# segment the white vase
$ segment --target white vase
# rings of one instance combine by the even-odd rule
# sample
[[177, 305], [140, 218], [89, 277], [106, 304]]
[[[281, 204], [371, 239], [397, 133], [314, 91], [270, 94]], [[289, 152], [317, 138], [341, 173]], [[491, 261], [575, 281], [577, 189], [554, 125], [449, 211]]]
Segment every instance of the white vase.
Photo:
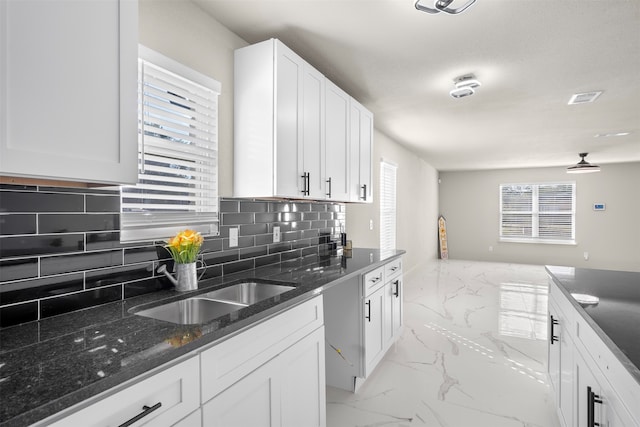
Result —
[[196, 262], [191, 263], [187, 263], [183, 264], [179, 263], [176, 264], [177, 281], [176, 290], [181, 292], [188, 291], [196, 290], [198, 288], [198, 284], [196, 266]]

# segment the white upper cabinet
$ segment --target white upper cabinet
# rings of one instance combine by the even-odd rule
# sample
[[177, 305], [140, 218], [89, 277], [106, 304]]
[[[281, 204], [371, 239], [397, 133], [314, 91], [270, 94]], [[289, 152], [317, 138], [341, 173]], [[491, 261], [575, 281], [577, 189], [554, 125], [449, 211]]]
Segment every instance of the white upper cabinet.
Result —
[[373, 152], [373, 114], [365, 108], [359, 103], [355, 99], [351, 98], [349, 115], [350, 119], [350, 189], [349, 193], [351, 202], [360, 202], [371, 203], [373, 199], [372, 195], [373, 193], [372, 185], [373, 179], [372, 160]]
[[100, 184], [135, 183], [137, 179], [137, 52], [138, 6], [135, 0], [114, 0], [92, 1], [62, 0], [52, 1], [21, 0], [0, 2], [0, 158], [0, 175], [7, 177], [50, 179]]
[[234, 94], [234, 197], [274, 197], [301, 198], [310, 196], [312, 186], [315, 193], [319, 192], [320, 174], [319, 158], [314, 159], [318, 164], [311, 161], [311, 157], [322, 143], [321, 123], [322, 105], [321, 82], [323, 77], [296, 54], [279, 41], [272, 39], [240, 49], [235, 52]]
[[325, 90], [325, 148], [326, 152], [325, 169], [326, 194], [328, 199], [346, 202], [350, 201], [348, 180], [349, 166], [349, 108], [350, 98], [348, 94], [327, 79]]
[[305, 195], [313, 199], [326, 199], [324, 164], [325, 166], [325, 141], [324, 137], [325, 113], [324, 105], [325, 99], [325, 77], [311, 66], [305, 63], [303, 70], [303, 110], [302, 115], [303, 125], [302, 146], [299, 156], [303, 159], [299, 169], [306, 178]]
[[[275, 38], [236, 50], [235, 56], [234, 91], [234, 197], [264, 197], [307, 198], [315, 200], [366, 201], [352, 195], [350, 182], [353, 164], [357, 164], [357, 186], [366, 181], [367, 201], [371, 200], [370, 166], [368, 172], [361, 172], [361, 164], [370, 164], [373, 120], [372, 115], [360, 106], [357, 128], [357, 159], [351, 157], [350, 143], [352, 123], [349, 118], [351, 98], [295, 53]], [[362, 152], [368, 159], [359, 161]]]
[[[285, 196], [294, 197], [302, 195], [303, 181], [299, 170], [302, 165], [302, 152], [298, 144], [302, 139], [302, 93], [304, 70], [304, 60], [281, 43], [270, 40], [236, 53], [235, 108], [235, 182], [237, 186], [238, 196]], [[251, 194], [251, 189], [256, 185], [257, 194]]]

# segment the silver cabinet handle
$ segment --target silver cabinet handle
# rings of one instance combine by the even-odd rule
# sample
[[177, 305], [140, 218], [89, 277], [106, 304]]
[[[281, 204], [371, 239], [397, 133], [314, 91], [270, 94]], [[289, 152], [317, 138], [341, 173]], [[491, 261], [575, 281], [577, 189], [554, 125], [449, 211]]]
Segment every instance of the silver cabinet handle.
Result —
[[310, 195], [310, 172], [306, 172], [300, 177], [303, 178], [303, 187], [302, 194], [308, 196]]

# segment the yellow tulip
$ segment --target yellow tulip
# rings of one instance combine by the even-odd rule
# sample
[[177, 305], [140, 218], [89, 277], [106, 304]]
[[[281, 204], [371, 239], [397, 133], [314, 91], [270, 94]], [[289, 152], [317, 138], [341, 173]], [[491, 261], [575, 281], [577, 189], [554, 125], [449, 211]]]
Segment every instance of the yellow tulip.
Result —
[[176, 263], [190, 263], [196, 261], [200, 248], [204, 241], [204, 239], [200, 233], [194, 230], [187, 229], [180, 232], [175, 236], [167, 240], [167, 245], [165, 246], [171, 254]]

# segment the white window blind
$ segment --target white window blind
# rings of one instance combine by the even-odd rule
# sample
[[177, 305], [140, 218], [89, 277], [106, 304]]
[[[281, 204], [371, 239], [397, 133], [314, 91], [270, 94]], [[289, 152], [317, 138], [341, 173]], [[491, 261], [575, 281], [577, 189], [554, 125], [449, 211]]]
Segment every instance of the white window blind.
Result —
[[397, 166], [382, 160], [380, 166], [380, 249], [385, 250], [396, 249], [396, 182]]
[[504, 184], [500, 186], [501, 223], [500, 240], [505, 241], [527, 241], [545, 243], [575, 243], [575, 182], [569, 183], [519, 184]]
[[220, 91], [220, 83], [158, 53], [140, 46], [138, 94], [139, 98], [139, 172], [137, 186], [121, 186], [121, 241], [165, 240], [184, 228], [194, 229], [205, 235], [218, 235], [218, 185], [217, 181], [218, 145], [218, 98]]

